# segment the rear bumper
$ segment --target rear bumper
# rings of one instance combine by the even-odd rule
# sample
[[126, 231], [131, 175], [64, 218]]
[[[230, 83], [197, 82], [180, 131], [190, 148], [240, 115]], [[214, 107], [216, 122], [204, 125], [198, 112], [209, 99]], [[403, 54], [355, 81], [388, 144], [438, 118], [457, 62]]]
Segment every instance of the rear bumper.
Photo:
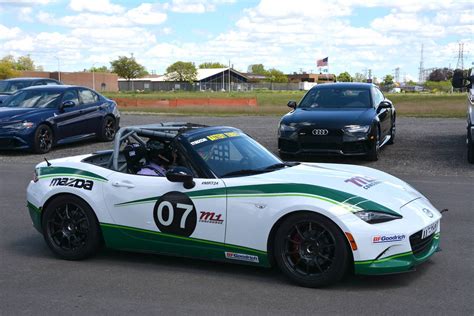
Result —
[[414, 254], [413, 251], [397, 254], [377, 260], [355, 261], [354, 264], [354, 270], [355, 274], [368, 275], [376, 275], [400, 273], [412, 271], [416, 266], [426, 261], [438, 250], [440, 234], [436, 233], [433, 238], [429, 247], [425, 251]]

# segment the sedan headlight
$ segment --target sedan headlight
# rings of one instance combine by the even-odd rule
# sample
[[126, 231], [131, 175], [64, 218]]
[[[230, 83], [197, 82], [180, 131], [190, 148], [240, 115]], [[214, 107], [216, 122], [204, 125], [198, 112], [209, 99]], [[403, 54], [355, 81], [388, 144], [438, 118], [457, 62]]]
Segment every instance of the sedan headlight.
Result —
[[24, 122], [19, 122], [10, 124], [8, 125], [4, 125], [3, 128], [12, 129], [28, 129], [34, 127], [34, 123], [33, 122], [23, 121]]
[[370, 125], [348, 125], [344, 127], [344, 131], [346, 134], [350, 134], [363, 133], [365, 134], [369, 132], [370, 128]]
[[296, 127], [284, 124], [280, 124], [280, 132], [292, 132], [297, 130], [297, 128]]
[[370, 224], [374, 224], [386, 222], [394, 220], [403, 218], [401, 215], [393, 214], [388, 213], [380, 211], [360, 211], [353, 213], [362, 220]]

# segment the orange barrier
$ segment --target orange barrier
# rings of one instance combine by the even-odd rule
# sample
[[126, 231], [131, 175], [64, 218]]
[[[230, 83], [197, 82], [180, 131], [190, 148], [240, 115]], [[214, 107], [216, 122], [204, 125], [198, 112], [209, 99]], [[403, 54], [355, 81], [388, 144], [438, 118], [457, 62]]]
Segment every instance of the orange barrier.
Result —
[[167, 100], [161, 99], [129, 98], [114, 98], [113, 100], [117, 102], [118, 106], [123, 108], [130, 107], [141, 107], [145, 108], [150, 107], [156, 108], [165, 107], [178, 107], [193, 106], [226, 107], [257, 107], [257, 98], [209, 98], [177, 99], [171, 99]]

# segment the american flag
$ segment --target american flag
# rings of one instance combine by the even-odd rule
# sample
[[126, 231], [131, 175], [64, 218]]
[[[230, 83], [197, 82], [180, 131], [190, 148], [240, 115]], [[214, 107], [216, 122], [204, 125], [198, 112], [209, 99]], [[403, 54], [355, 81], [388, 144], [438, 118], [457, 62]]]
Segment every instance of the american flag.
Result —
[[317, 61], [317, 67], [324, 67], [328, 66], [328, 57], [318, 60]]

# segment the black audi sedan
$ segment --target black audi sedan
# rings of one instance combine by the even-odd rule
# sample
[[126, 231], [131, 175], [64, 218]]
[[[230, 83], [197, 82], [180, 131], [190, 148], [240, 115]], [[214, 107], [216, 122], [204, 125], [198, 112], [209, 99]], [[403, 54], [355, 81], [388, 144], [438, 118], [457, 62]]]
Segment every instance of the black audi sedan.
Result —
[[309, 90], [298, 104], [294, 101], [289, 101], [288, 106], [293, 110], [282, 117], [278, 131], [278, 147], [280, 156], [284, 159], [292, 159], [299, 156], [314, 155], [337, 155], [364, 156], [373, 161], [378, 160], [380, 148], [386, 144], [393, 144], [396, 131], [395, 125], [396, 119], [395, 109], [391, 101], [384, 97], [383, 93], [374, 84], [358, 83], [335, 83], [318, 85]]

